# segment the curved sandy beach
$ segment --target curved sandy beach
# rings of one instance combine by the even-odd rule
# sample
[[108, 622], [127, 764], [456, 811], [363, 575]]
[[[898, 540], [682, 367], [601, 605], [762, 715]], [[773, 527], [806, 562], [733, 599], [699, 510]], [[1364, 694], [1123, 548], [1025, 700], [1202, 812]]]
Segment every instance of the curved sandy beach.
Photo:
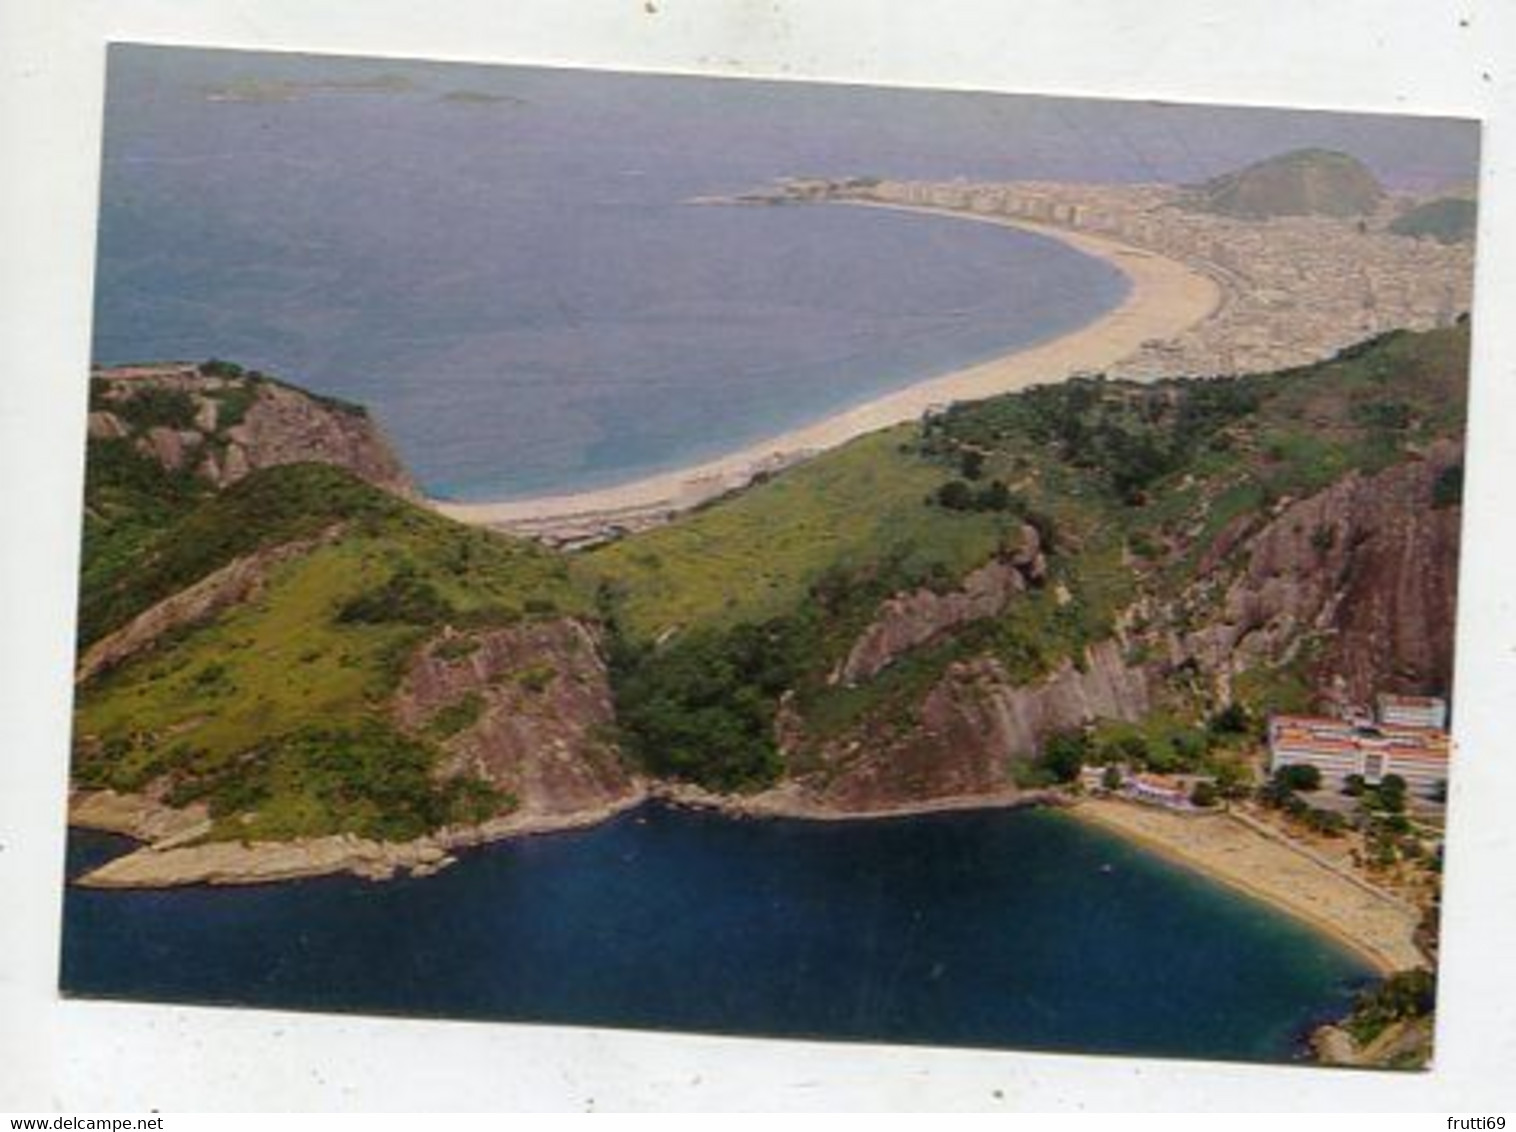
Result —
[[1086, 326], [1046, 342], [932, 378], [713, 460], [603, 489], [497, 502], [433, 504], [440, 512], [462, 521], [539, 533], [566, 525], [591, 525], [667, 516], [748, 484], [757, 473], [774, 470], [880, 429], [920, 418], [928, 409], [957, 401], [974, 400], [1066, 378], [1078, 372], [1099, 371], [1135, 352], [1145, 341], [1169, 339], [1212, 315], [1222, 303], [1224, 293], [1214, 280], [1184, 264], [1112, 239], [1016, 219], [915, 206], [846, 202], [853, 207], [890, 208], [1021, 229], [1050, 237], [1113, 266], [1129, 279], [1129, 293], [1119, 306]]
[[1384, 975], [1428, 964], [1415, 941], [1419, 912], [1396, 898], [1325, 862], [1319, 855], [1265, 833], [1259, 825], [1231, 813], [1185, 815], [1123, 801], [1089, 798], [1064, 811], [1255, 897], [1325, 933], [1362, 956]]

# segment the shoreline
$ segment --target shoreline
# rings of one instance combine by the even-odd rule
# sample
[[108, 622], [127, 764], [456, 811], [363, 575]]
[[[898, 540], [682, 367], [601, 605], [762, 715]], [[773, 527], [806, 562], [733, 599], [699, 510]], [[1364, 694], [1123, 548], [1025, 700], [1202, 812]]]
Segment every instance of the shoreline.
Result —
[[144, 797], [103, 791], [78, 794], [70, 804], [69, 828], [116, 834], [135, 840], [138, 846], [68, 881], [83, 888], [147, 890], [205, 885], [220, 887], [278, 883], [346, 873], [370, 880], [389, 880], [405, 872], [412, 876], [429, 876], [455, 863], [454, 850], [466, 850], [502, 841], [595, 827], [651, 802], [682, 809], [717, 812], [731, 818], [837, 823], [874, 821], [945, 813], [1024, 808], [1061, 808], [1069, 802], [1056, 792], [1011, 790], [993, 794], [957, 795], [854, 811], [824, 810], [782, 787], [749, 796], [715, 794], [687, 783], [639, 781], [633, 793], [604, 805], [571, 813], [505, 815], [475, 826], [443, 829], [409, 842], [380, 842], [345, 833], [267, 842], [218, 841], [186, 844], [210, 830], [203, 814], [172, 810]]
[[[216, 841], [185, 845], [185, 841], [208, 830], [208, 823], [160, 839], [153, 834], [163, 813], [178, 813], [140, 796], [100, 792], [71, 799], [67, 821], [71, 828], [118, 834], [140, 842], [138, 847], [67, 881], [80, 888], [127, 890], [166, 889], [201, 885], [219, 887], [278, 883], [346, 873], [373, 881], [390, 880], [403, 872], [414, 877], [430, 876], [456, 863], [453, 850], [469, 849], [504, 840], [573, 831], [598, 825], [644, 804], [649, 798], [648, 784], [639, 780], [628, 795], [595, 807], [568, 813], [507, 814], [474, 826], [445, 828], [408, 842], [378, 842], [349, 833], [269, 842]], [[135, 811], [137, 822], [119, 816]]]
[[847, 201], [844, 206], [895, 210], [1007, 227], [1054, 239], [1119, 271], [1128, 280], [1129, 292], [1119, 305], [1084, 326], [1044, 342], [932, 377], [716, 458], [606, 488], [492, 502], [429, 502], [436, 511], [464, 523], [510, 528], [524, 534], [554, 535], [568, 542], [616, 527], [646, 527], [750, 484], [756, 476], [774, 472], [868, 434], [921, 418], [927, 411], [955, 402], [977, 400], [1066, 379], [1078, 372], [1099, 371], [1135, 352], [1146, 342], [1170, 338], [1213, 316], [1225, 303], [1225, 291], [1214, 279], [1192, 266], [1114, 239], [1030, 221], [922, 206]]
[[1383, 976], [1428, 963], [1413, 941], [1418, 919], [1415, 912], [1387, 895], [1326, 867], [1312, 855], [1263, 834], [1228, 812], [1181, 815], [1124, 802], [1085, 798], [1063, 811], [1174, 863], [1263, 902], [1353, 952]]
[[[181, 822], [160, 840], [147, 833], [162, 831], [160, 806], [131, 796], [112, 795], [101, 810], [97, 795], [69, 814], [70, 827], [121, 834], [140, 842], [139, 846], [69, 881], [82, 889], [155, 890], [195, 886], [236, 887], [286, 882], [347, 873], [371, 881], [430, 876], [457, 862], [453, 853], [503, 841], [595, 827], [651, 803], [751, 820], [784, 820], [829, 823], [866, 822], [950, 813], [1036, 808], [1061, 812], [1181, 867], [1240, 892], [1301, 923], [1357, 955], [1382, 976], [1427, 963], [1413, 941], [1418, 918], [1413, 910], [1367, 884], [1328, 868], [1312, 854], [1266, 835], [1234, 814], [1222, 813], [1183, 815], [1112, 799], [1073, 798], [1051, 791], [1018, 791], [945, 797], [854, 811], [825, 810], [783, 787], [747, 797], [714, 794], [686, 783], [640, 782], [631, 794], [601, 806], [573, 813], [508, 815], [473, 827], [446, 829], [410, 842], [375, 842], [348, 833], [280, 842], [182, 844], [194, 820]], [[148, 828], [122, 818], [126, 810], [140, 806]]]
[[1027, 808], [1064, 808], [1071, 802], [1057, 791], [1008, 789], [993, 793], [953, 795], [856, 810], [837, 810], [822, 808], [807, 800], [799, 791], [782, 786], [748, 796], [715, 794], [691, 784], [661, 782], [650, 785], [648, 800], [679, 808], [720, 812], [728, 817], [825, 823], [867, 822], [938, 814]]

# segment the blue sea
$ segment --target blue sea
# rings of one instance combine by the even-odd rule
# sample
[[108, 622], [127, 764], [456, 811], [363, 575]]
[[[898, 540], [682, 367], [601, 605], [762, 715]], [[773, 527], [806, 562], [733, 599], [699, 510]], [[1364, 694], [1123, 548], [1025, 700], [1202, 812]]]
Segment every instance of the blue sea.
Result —
[[[430, 493], [461, 499], [503, 498], [610, 484], [729, 450], [920, 379], [1083, 326], [1123, 299], [1120, 274], [1055, 242], [983, 224], [833, 206], [771, 208], [691, 205], [690, 197], [740, 193], [787, 175], [1189, 182], [1301, 145], [1347, 149], [1394, 187], [1424, 189], [1473, 177], [1478, 131], [1448, 121], [289, 56], [118, 46], [110, 50], [93, 348], [97, 362], [222, 357], [369, 405]], [[1312, 1023], [1341, 1014], [1371, 972], [1336, 944], [1259, 904], [1053, 812], [987, 812], [844, 824], [764, 823], [648, 807], [594, 829], [484, 847], [438, 877], [377, 885], [343, 877], [257, 888], [129, 892], [67, 891], [62, 984], [73, 995], [808, 1037], [1288, 1061]], [[125, 848], [119, 838], [73, 833], [70, 875]]]
[[105, 126], [93, 353], [98, 362], [223, 357], [370, 405], [428, 491], [457, 499], [499, 498], [606, 485], [722, 453], [888, 391], [1079, 327], [1120, 303], [1127, 283], [1116, 270], [1047, 239], [979, 224], [838, 207], [772, 208], [692, 206], [690, 197], [739, 193], [794, 174], [1138, 180], [1197, 178], [1297, 144], [1351, 143], [1387, 177], [1413, 181], [1465, 172], [1476, 137], [1438, 122], [1115, 103], [116, 46], [111, 53]]
[[[747, 820], [649, 805], [589, 830], [504, 842], [472, 851], [437, 877], [379, 883], [337, 877], [251, 888], [123, 892], [68, 889], [61, 986], [80, 996], [793, 1037], [1246, 1060], [1293, 1061], [1312, 1025], [1341, 1014], [1373, 973], [1333, 942], [1253, 901], [1062, 814], [1027, 810], [954, 813], [855, 823]], [[123, 850], [123, 839], [75, 831], [70, 842], [70, 876]]]

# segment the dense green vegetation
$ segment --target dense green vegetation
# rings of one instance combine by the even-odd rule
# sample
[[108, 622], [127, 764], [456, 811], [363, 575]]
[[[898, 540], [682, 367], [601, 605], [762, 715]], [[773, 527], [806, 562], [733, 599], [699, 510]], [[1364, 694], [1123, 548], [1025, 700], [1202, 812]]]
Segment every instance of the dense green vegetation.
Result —
[[691, 781], [717, 791], [747, 790], [771, 785], [783, 770], [774, 739], [774, 717], [780, 695], [798, 679], [805, 656], [804, 632], [791, 622], [777, 621], [763, 625], [694, 632], [666, 648], [618, 657], [617, 710], [630, 753], [654, 774]]
[[1377, 1038], [1390, 1024], [1431, 1016], [1436, 1008], [1436, 976], [1425, 968], [1397, 972], [1359, 994], [1352, 1013], [1342, 1025], [1361, 1047]]
[[[236, 363], [213, 358], [199, 365], [199, 372], [207, 376], [234, 380], [236, 384], [211, 395], [227, 400], [244, 411], [259, 384], [269, 384], [291, 389], [319, 405], [353, 416], [366, 417], [369, 413], [365, 406], [330, 395], [317, 393], [257, 370], [248, 370]], [[218, 423], [221, 428], [240, 420], [241, 412], [234, 409], [230, 420], [225, 417]]]
[[[86, 469], [81, 588], [82, 599], [92, 603], [114, 585], [124, 585], [148, 555], [148, 547], [177, 518], [211, 493], [208, 486], [188, 473], [170, 472], [155, 460], [136, 451], [128, 438], [91, 441]], [[81, 610], [81, 640], [88, 642], [98, 635], [93, 604], [87, 615]]]
[[[1317, 366], [1245, 379], [1137, 384], [1088, 378], [950, 409], [923, 422], [868, 436], [665, 526], [573, 557], [457, 524], [385, 494], [330, 466], [300, 465], [261, 470], [222, 492], [162, 468], [121, 439], [92, 443], [79, 637], [86, 646], [232, 562], [271, 548], [308, 543], [269, 572], [254, 600], [190, 626], [88, 683], [79, 693], [77, 775], [82, 783], [133, 789], [167, 781], [178, 798], [206, 797], [218, 814], [218, 835], [419, 828], [483, 797], [436, 781], [440, 744], [475, 720], [483, 705], [464, 697], [415, 737], [386, 732], [390, 699], [415, 648], [453, 627], [437, 654], [463, 659], [476, 647], [468, 628], [563, 614], [600, 618], [609, 630], [621, 740], [646, 770], [724, 790], [750, 790], [813, 768], [820, 746], [865, 724], [872, 734], [913, 725], [923, 696], [955, 661], [992, 656], [1013, 681], [1031, 682], [1109, 638], [1139, 597], [1169, 602], [1192, 587], [1202, 558], [1224, 559], [1220, 536], [1237, 519], [1321, 489], [1354, 469], [1372, 472], [1461, 429], [1467, 326], [1422, 334], [1387, 334]], [[1249, 788], [1234, 751], [1254, 739], [1261, 708], [1289, 707], [1310, 689], [1312, 645], [1306, 640], [1288, 665], [1243, 673], [1233, 685], [1238, 703], [1219, 711], [1209, 688], [1179, 672], [1149, 718], [1137, 724], [1105, 724], [1046, 745], [1040, 765], [1017, 771], [1041, 782], [1067, 780], [1082, 760], [1215, 774], [1224, 798]], [[999, 616], [954, 627], [853, 685], [831, 677], [886, 598], [905, 590], [951, 591], [992, 556], [1025, 552], [1028, 526], [1037, 532], [1046, 571]], [[788, 694], [806, 727], [792, 766], [782, 765], [774, 734], [781, 698]], [[1456, 505], [1462, 478], [1440, 480], [1427, 505]], [[323, 741], [345, 753], [338, 768], [315, 756]], [[518, 676], [529, 691], [552, 682], [548, 671]], [[238, 412], [236, 383], [222, 390], [222, 412]], [[165, 420], [181, 410], [164, 401], [150, 411]]]
[[[587, 611], [591, 606], [569, 582], [567, 568], [562, 559], [530, 543], [504, 539], [448, 521], [380, 491], [342, 470], [328, 465], [284, 465], [260, 471], [214, 495], [186, 494], [187, 506], [157, 528], [155, 536], [109, 571], [99, 566], [81, 596], [79, 639], [87, 644], [125, 623], [144, 609], [237, 559], [256, 551], [339, 531], [343, 541], [394, 540], [394, 571], [363, 593], [356, 593], [346, 615], [351, 622], [374, 618], [432, 624], [449, 618], [508, 619], [534, 613]], [[397, 602], [387, 614], [386, 601]]]
[[961, 514], [924, 506], [922, 501], [945, 481], [940, 467], [917, 452], [914, 427], [905, 426], [864, 437], [826, 456], [783, 473], [735, 497], [707, 507], [680, 522], [602, 547], [576, 559], [575, 570], [591, 587], [603, 583], [617, 592], [623, 627], [636, 640], [651, 640], [681, 627], [762, 621], [794, 611], [827, 575], [870, 575], [889, 564], [904, 575], [958, 577], [990, 556], [1016, 521], [1004, 514]]
[[111, 402], [108, 408], [129, 425], [141, 429], [161, 427], [179, 430], [193, 428], [197, 412], [194, 398], [183, 390], [152, 386], [145, 386], [127, 397]]
[[500, 808], [504, 800], [496, 789], [475, 778], [438, 779], [433, 775], [434, 751], [373, 719], [351, 727], [331, 728], [312, 725], [289, 732], [249, 750], [234, 764], [217, 766], [201, 777], [180, 771], [170, 798], [178, 805], [205, 799], [221, 836], [273, 840], [343, 831], [381, 840], [408, 840], [452, 822], [481, 820]]
[[1215, 784], [1208, 789], [1217, 799], [1237, 797], [1248, 792], [1249, 774], [1237, 753], [1251, 737], [1250, 730], [1233, 731], [1193, 723], [1160, 709], [1140, 722], [1103, 721], [1087, 728], [1056, 733], [1045, 739], [1038, 760], [1018, 772], [1023, 785], [1036, 786], [1073, 782], [1082, 765], [1106, 766], [1112, 775], [1106, 789], [1115, 789], [1121, 782], [1120, 767], [1132, 773], [1149, 771], [1161, 774], [1203, 773], [1215, 776]]
[[1283, 787], [1289, 790], [1309, 792], [1319, 790], [1322, 783], [1321, 771], [1315, 765], [1301, 764], [1281, 767], [1275, 774], [1275, 780]]
[[[126, 435], [90, 441], [86, 475], [84, 539], [81, 595], [80, 642], [88, 644], [175, 589], [181, 573], [195, 574], [201, 564], [187, 559], [182, 548], [164, 560], [163, 546], [168, 530], [196, 504], [210, 499], [215, 490], [188, 467], [174, 472], [137, 447], [152, 429], [197, 430], [209, 451], [218, 452], [227, 445], [227, 430], [241, 423], [265, 385], [283, 384], [258, 372], [246, 371], [236, 364], [213, 359], [197, 367], [203, 376], [214, 379], [200, 393], [215, 406], [214, 425], [199, 421], [196, 396], [179, 387], [97, 377], [90, 381], [90, 411], [111, 413]], [[302, 492], [271, 516], [266, 525], [302, 526], [297, 509], [314, 501]], [[301, 393], [309, 399], [342, 412], [362, 414], [365, 410], [337, 399]], [[266, 533], [261, 519], [241, 538], [242, 547], [262, 544]], [[204, 548], [201, 557], [208, 561], [227, 550], [241, 551], [225, 540]], [[139, 585], [137, 573], [145, 561], [158, 565], [148, 583]], [[267, 505], [269, 492], [249, 498], [244, 514]], [[339, 510], [352, 501], [349, 493], [326, 510]], [[317, 498], [316, 520], [324, 513]]]
[[455, 612], [433, 584], [417, 575], [412, 567], [405, 566], [395, 572], [383, 583], [358, 594], [341, 605], [337, 612], [337, 621], [346, 624], [373, 624], [396, 623], [427, 625], [445, 623]]
[[[786, 661], [810, 739], [820, 742], [864, 720], [909, 723], [919, 700], [954, 660], [989, 654], [1016, 680], [1032, 680], [1111, 635], [1116, 617], [1140, 595], [1171, 600], [1194, 582], [1196, 565], [1234, 519], [1321, 490], [1352, 470], [1377, 471], [1462, 427], [1468, 328], [1461, 326], [1420, 334], [1397, 332], [1354, 346], [1327, 363], [1242, 379], [1134, 384], [1091, 377], [952, 408], [923, 422], [865, 438], [664, 528], [624, 539], [576, 558], [575, 577], [591, 588], [630, 649], [617, 674], [624, 696], [661, 705], [656, 728], [638, 711], [627, 714], [631, 744], [651, 766], [672, 766], [651, 752], [669, 735], [692, 733], [692, 715], [730, 695], [723, 733], [749, 736], [744, 765], [767, 768], [774, 696], [741, 679], [700, 683], [701, 695], [683, 698], [676, 687], [729, 633], [778, 624], [795, 651]], [[1002, 616], [970, 625], [907, 655], [856, 688], [825, 680], [887, 595], [911, 588], [953, 589], [967, 572], [1017, 540], [1024, 522], [1036, 527], [1049, 557], [1046, 583], [1017, 599]], [[1182, 678], [1169, 690], [1170, 710], [1131, 735], [1102, 729], [1095, 742], [1126, 741], [1122, 761], [1159, 771], [1230, 768], [1232, 749], [1252, 736], [1260, 710], [1304, 707], [1311, 696], [1313, 644], [1306, 640], [1288, 665], [1245, 672], [1235, 683], [1239, 703], [1214, 719], [1203, 687], [1187, 693]], [[706, 775], [685, 743], [676, 773], [700, 780]], [[1428, 503], [1456, 504], [1457, 479], [1449, 476]], [[688, 717], [674, 726], [676, 703]]]
[[[99, 576], [81, 595], [79, 637], [86, 644], [119, 627], [141, 611], [239, 557], [263, 548], [312, 537], [339, 521], [398, 519], [403, 505], [336, 468], [323, 465], [285, 466], [250, 476], [218, 494], [200, 491], [180, 496], [189, 506], [160, 528], [157, 538], [118, 563], [112, 576]], [[145, 463], [157, 468], [157, 463], [136, 455], [133, 469]]]
[[[501, 624], [538, 616], [592, 613], [593, 603], [571, 583], [563, 559], [539, 547], [462, 526], [385, 494], [336, 467], [292, 464], [257, 472], [215, 496], [192, 490], [165, 503], [141, 551], [87, 571], [81, 602], [81, 637], [94, 640], [157, 601], [194, 583], [235, 559], [300, 539], [313, 539], [307, 550], [272, 568], [258, 597], [203, 622], [182, 627], [152, 648], [81, 687], [76, 718], [75, 776], [81, 783], [130, 790], [167, 780], [179, 801], [206, 797], [219, 817], [217, 836], [284, 836], [341, 831], [406, 836], [467, 809], [503, 805], [472, 778], [440, 783], [431, 776], [441, 754], [436, 744], [469, 724], [467, 699], [434, 721], [425, 737], [402, 738], [388, 730], [389, 700], [414, 649], [444, 626]], [[98, 545], [110, 546], [114, 532], [103, 519]]]

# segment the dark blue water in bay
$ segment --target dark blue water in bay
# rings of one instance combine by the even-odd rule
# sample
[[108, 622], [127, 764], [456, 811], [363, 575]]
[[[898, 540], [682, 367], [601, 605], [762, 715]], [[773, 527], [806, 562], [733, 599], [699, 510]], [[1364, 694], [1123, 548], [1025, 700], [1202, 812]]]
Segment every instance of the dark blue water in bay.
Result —
[[[1337, 945], [1255, 902], [1054, 812], [992, 811], [843, 824], [740, 820], [651, 806], [590, 830], [498, 844], [474, 852], [437, 877], [378, 884], [338, 877], [256, 888], [118, 892], [68, 889], [61, 985], [72, 995], [781, 1036], [1239, 1059], [1291, 1059], [1307, 1026], [1342, 1010], [1371, 973]], [[121, 840], [75, 831], [70, 842], [71, 875], [121, 850]]]
[[1476, 135], [1440, 123], [1132, 104], [127, 47], [112, 49], [106, 119], [94, 340], [97, 361], [228, 357], [370, 405], [431, 492], [481, 499], [605, 484], [714, 455], [924, 378], [1079, 327], [1120, 302], [1126, 281], [1114, 270], [1049, 240], [982, 225], [839, 208], [691, 207], [690, 196], [739, 192], [793, 174], [1139, 180], [1196, 178], [1299, 144], [1349, 144], [1387, 176], [1412, 181], [1467, 174]]

